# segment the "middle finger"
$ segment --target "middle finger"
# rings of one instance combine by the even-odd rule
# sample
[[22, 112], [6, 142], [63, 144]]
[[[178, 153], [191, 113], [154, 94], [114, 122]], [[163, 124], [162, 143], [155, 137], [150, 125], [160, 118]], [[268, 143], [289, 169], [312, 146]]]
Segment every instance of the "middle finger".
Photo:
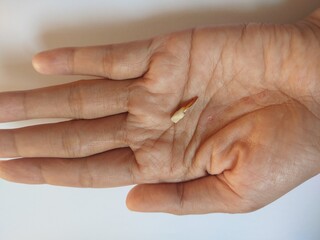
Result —
[[127, 114], [119, 114], [110, 117], [91, 120], [76, 120], [63, 122], [52, 124], [46, 124], [22, 128], [6, 130], [0, 130], [0, 158], [23, 157], [55, 157], [72, 158], [89, 156], [109, 150], [117, 148], [127, 147], [126, 138], [126, 122]]

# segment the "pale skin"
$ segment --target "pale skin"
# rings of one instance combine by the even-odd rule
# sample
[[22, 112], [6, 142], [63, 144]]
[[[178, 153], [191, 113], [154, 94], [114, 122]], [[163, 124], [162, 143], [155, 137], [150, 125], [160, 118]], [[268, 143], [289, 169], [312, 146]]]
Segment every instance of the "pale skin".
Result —
[[[70, 118], [70, 121], [0, 131], [0, 157], [18, 158], [0, 162], [0, 177], [9, 181], [31, 184], [47, 184], [76, 187], [89, 187], [102, 188], [138, 184], [128, 193], [127, 206], [132, 210], [146, 212], [164, 212], [176, 214], [198, 214], [219, 212], [234, 213], [250, 212], [265, 206], [305, 181], [320, 173], [320, 10], [296, 24], [280, 25], [254, 24], [197, 29], [170, 34], [143, 41], [104, 46], [56, 49], [38, 54], [33, 58], [33, 65], [38, 72], [45, 74], [75, 74], [87, 76], [97, 76], [101, 79], [82, 80], [74, 83], [41, 89], [0, 93], [0, 122], [42, 118]], [[197, 96], [197, 100], [178, 123], [174, 124], [170, 118], [184, 103]]]

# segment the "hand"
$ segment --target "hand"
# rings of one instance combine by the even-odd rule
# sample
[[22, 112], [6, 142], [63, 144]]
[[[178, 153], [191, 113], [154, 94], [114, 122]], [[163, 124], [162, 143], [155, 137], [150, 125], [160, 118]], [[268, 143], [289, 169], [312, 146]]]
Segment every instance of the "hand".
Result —
[[[320, 112], [319, 103], [319, 44], [320, 34], [317, 19], [314, 15], [308, 19], [293, 25], [268, 25], [256, 24], [198, 29], [171, 34], [144, 41], [106, 46], [58, 49], [38, 54], [32, 61], [36, 70], [45, 74], [75, 74], [97, 76], [101, 79], [85, 80], [58, 86], [20, 92], [7, 92], [0, 95], [0, 118], [1, 122], [38, 118], [69, 118], [73, 120], [52, 124], [47, 124], [11, 130], [0, 130], [0, 157], [22, 158], [0, 162], [0, 176], [10, 181], [33, 184], [48, 184], [79, 187], [110, 187], [137, 184], [128, 195], [127, 204], [130, 209], [141, 211], [158, 211], [179, 214], [222, 212], [236, 213], [252, 211], [268, 204], [306, 180], [320, 172], [319, 153]], [[196, 96], [200, 97], [181, 121], [175, 124], [169, 118], [184, 103]]]

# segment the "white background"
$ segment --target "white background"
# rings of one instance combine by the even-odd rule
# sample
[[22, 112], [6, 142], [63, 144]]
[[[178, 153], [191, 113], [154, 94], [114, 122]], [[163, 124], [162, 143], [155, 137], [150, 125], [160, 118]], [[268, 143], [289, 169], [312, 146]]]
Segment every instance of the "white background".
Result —
[[[128, 211], [125, 206], [125, 198], [129, 188], [107, 189], [77, 189], [42, 185], [34, 186], [15, 184], [0, 180], [0, 240], [15, 240], [92, 239], [96, 240], [109, 239], [214, 239], [307, 240], [320, 240], [320, 175], [305, 183], [270, 205], [253, 213], [241, 215], [214, 214], [198, 216], [186, 216], [180, 217], [162, 214], [142, 214]], [[33, 71], [30, 60], [37, 51], [55, 47], [103, 44], [144, 38], [163, 33], [195, 26], [223, 23], [233, 23], [253, 21], [274, 22], [292, 22], [303, 17], [320, 4], [319, 0], [192, 0], [163, 0], [159, 1], [143, 0], [119, 0], [115, 1], [101, 0], [56, 1], [44, 0], [0, 0], [0, 90], [5, 91], [40, 87], [74, 80], [78, 77], [53, 77], [41, 76]], [[0, 124], [0, 128], [23, 126], [21, 122], [11, 124]]]

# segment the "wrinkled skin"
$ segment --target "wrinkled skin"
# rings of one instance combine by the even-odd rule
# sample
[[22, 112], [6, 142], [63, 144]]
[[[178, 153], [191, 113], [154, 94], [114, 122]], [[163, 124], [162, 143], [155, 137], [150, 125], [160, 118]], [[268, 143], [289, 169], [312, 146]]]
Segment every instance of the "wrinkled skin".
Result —
[[[270, 25], [254, 24], [198, 29], [171, 34], [144, 41], [110, 46], [58, 49], [38, 54], [33, 61], [35, 69], [44, 74], [76, 74], [98, 76], [102, 79], [84, 80], [70, 84], [20, 92], [9, 92], [0, 94], [0, 118], [2, 122], [26, 119], [56, 117], [70, 118], [70, 121], [11, 130], [0, 130], [0, 157], [23, 158], [0, 162], [0, 177], [10, 181], [33, 184], [43, 183], [77, 187], [111, 187], [138, 184], [128, 195], [127, 204], [130, 209], [138, 211], [157, 211], [178, 214], [221, 212], [235, 213], [252, 211], [267, 205], [303, 182], [320, 172], [319, 149], [320, 121], [319, 68], [320, 46], [319, 11], [297, 24], [285, 25]], [[195, 96], [200, 97], [181, 121], [175, 124], [169, 118], [179, 107]]]

